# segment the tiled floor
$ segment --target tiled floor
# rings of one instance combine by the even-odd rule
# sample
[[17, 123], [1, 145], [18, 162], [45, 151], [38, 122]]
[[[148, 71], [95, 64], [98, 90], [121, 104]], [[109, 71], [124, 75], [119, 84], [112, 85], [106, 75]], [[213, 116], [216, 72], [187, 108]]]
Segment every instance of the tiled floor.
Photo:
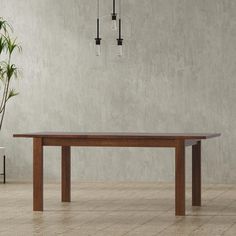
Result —
[[219, 235], [232, 236], [236, 236], [236, 186], [230, 185], [208, 185], [203, 188], [203, 207], [191, 207], [191, 189], [187, 187], [187, 216], [183, 217], [174, 217], [174, 185], [168, 184], [146, 183], [77, 183], [72, 186], [72, 203], [60, 203], [60, 184], [45, 184], [45, 211], [41, 213], [32, 212], [32, 184], [7, 183], [6, 185], [0, 184], [0, 236], [9, 235], [9, 236], [20, 235], [71, 235], [82, 236], [86, 235], [105, 236], [145, 236], [158, 235], [162, 236], [169, 235], [188, 235], [215, 236]]

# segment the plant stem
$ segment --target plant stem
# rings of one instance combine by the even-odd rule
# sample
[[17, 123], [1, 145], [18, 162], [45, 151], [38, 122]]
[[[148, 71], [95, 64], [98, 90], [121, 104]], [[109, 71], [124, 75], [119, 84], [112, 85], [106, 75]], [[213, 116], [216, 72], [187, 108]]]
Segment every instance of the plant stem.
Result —
[[7, 84], [6, 91], [4, 99], [4, 105], [1, 111], [0, 112], [2, 112], [2, 114], [0, 124], [0, 130], [1, 130], [3, 122], [3, 121], [5, 114], [6, 105], [7, 101], [7, 97], [9, 88], [9, 84], [10, 82], [8, 79]]
[[[3, 104], [3, 106], [0, 111], [0, 113], [2, 113], [0, 124], [0, 130], [1, 130], [3, 122], [3, 118], [4, 120], [6, 106], [8, 93], [10, 81], [10, 77], [9, 79], [7, 75], [6, 77], [7, 80], [6, 85], [6, 89], [4, 98], [3, 102], [2, 106]], [[10, 65], [11, 59], [11, 54], [9, 54], [8, 63], [8, 65]]]
[[5, 110], [6, 106], [4, 106], [3, 112], [1, 117], [0, 126], [0, 130], [1, 130], [3, 122], [3, 119], [5, 114]]
[[6, 89], [6, 82], [4, 85], [4, 89], [1, 102], [0, 109], [0, 114], [2, 112], [3, 108], [4, 100]]

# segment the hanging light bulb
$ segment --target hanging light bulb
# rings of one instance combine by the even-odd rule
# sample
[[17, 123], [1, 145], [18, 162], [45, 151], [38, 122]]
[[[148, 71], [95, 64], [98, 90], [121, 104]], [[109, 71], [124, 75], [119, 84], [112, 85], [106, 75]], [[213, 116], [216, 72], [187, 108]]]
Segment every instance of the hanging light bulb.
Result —
[[118, 45], [118, 56], [121, 56], [119, 57], [123, 56], [123, 46], [122, 45]]
[[116, 13], [114, 16], [112, 12], [112, 26], [111, 26], [113, 31], [116, 31], [117, 30], [117, 26]]
[[112, 17], [112, 30], [115, 31], [117, 30], [117, 12], [116, 14], [115, 9], [116, 3], [115, 5], [115, 0], [113, 0], [113, 11], [111, 15]]
[[101, 54], [101, 38], [96, 38], [95, 41], [96, 39], [95, 50], [96, 56], [100, 56]]
[[118, 51], [118, 56], [123, 56], [123, 40], [121, 36], [121, 29], [122, 25], [121, 22], [122, 24], [121, 19], [121, 0], [119, 0], [119, 38], [117, 39]]
[[101, 54], [101, 39], [99, 35], [99, 22], [100, 24], [99, 19], [99, 0], [97, 0], [97, 37], [95, 39], [95, 46], [96, 56], [100, 56]]

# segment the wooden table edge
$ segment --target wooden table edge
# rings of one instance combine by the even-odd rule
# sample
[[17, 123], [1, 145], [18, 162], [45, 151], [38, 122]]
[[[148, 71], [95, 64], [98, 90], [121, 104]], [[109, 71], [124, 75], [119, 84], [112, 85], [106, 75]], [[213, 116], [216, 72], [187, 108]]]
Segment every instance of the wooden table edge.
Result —
[[98, 133], [100, 132], [94, 133], [71, 133], [67, 132], [55, 133], [49, 133], [45, 132], [47, 133], [33, 133], [13, 134], [14, 139], [15, 138], [65, 138], [69, 139], [72, 138], [91, 139], [95, 139], [93, 138], [100, 139], [135, 139], [160, 140], [158, 139], [167, 140], [195, 140], [208, 139], [217, 137], [221, 136], [221, 133], [208, 133], [204, 134], [192, 133], [168, 133], [164, 134], [152, 133], [147, 134], [145, 133], [102, 133], [104, 132]]

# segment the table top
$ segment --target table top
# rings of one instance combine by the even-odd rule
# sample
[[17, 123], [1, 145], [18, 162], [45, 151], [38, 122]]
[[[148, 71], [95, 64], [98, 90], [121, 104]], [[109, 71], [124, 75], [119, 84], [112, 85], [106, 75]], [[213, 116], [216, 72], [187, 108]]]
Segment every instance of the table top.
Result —
[[217, 137], [221, 135], [220, 133], [135, 133], [129, 132], [131, 133], [125, 132], [35, 132], [37, 133], [32, 133], [14, 134], [13, 137], [30, 138], [75, 138], [92, 139], [96, 138], [97, 139], [117, 139], [115, 138], [124, 139], [157, 139], [188, 139], [193, 140], [207, 139]]

